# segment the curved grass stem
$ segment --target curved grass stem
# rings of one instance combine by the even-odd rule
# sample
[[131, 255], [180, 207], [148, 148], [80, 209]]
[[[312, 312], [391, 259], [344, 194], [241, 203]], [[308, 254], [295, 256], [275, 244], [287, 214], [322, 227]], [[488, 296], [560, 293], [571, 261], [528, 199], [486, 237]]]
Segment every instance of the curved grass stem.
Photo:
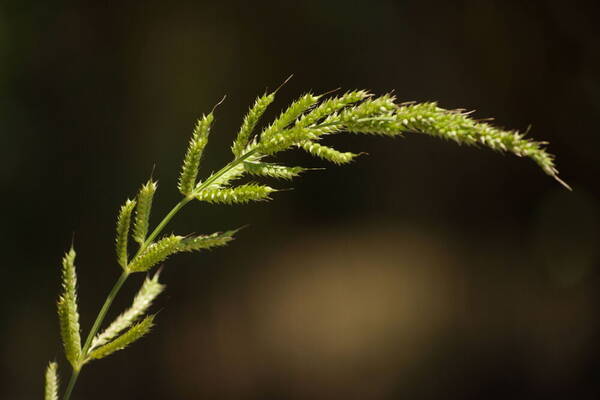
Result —
[[[466, 112], [441, 109], [436, 103], [410, 103], [396, 104], [393, 96], [389, 95], [373, 98], [367, 91], [354, 91], [315, 106], [320, 98], [309, 93], [296, 101], [260, 134], [250, 139], [253, 129], [267, 107], [274, 99], [273, 94], [260, 98], [249, 113], [232, 148], [235, 158], [202, 182], [196, 184], [199, 163], [213, 118], [212, 113], [202, 119], [196, 129], [182, 171], [179, 187], [184, 196], [162, 219], [146, 239], [148, 214], [144, 220], [143, 229], [133, 237], [141, 243], [133, 258], [129, 259], [126, 251], [130, 217], [134, 206], [129, 202], [127, 212], [122, 214], [128, 218], [119, 231], [123, 238], [118, 256], [123, 272], [108, 294], [91, 328], [82, 349], [75, 297], [74, 251], [69, 265], [71, 274], [66, 281], [71, 308], [68, 315], [59, 310], [61, 322], [71, 323], [64, 331], [63, 338], [73, 339], [64, 346], [77, 349], [67, 356], [74, 368], [62, 400], [69, 400], [82, 368], [90, 357], [93, 340], [103, 323], [114, 300], [132, 271], [132, 261], [144, 256], [151, 248], [165, 228], [184, 206], [197, 197], [200, 201], [208, 191], [225, 192], [237, 188], [227, 188], [228, 183], [250, 171], [238, 168], [245, 160], [255, 161], [298, 146], [320, 157], [337, 164], [346, 163], [357, 154], [340, 152], [317, 143], [323, 136], [344, 132], [381, 135], [393, 137], [410, 132], [426, 134], [454, 141], [459, 144], [482, 145], [491, 149], [531, 158], [548, 174], [566, 186], [557, 176], [553, 156], [544, 151], [544, 143], [525, 139], [523, 134], [516, 131], [506, 131], [470, 118]], [[259, 195], [258, 200], [269, 196]], [[305, 143], [316, 148], [306, 148]], [[263, 190], [275, 190], [265, 186]], [[239, 203], [244, 201], [233, 196]], [[72, 331], [78, 333], [74, 339]]]

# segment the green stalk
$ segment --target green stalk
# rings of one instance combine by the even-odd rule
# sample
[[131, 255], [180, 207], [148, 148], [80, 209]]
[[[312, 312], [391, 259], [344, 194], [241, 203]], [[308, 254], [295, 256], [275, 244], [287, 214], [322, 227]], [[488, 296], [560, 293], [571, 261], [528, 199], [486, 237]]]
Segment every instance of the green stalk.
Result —
[[80, 372], [80, 370], [78, 369], [73, 369], [71, 377], [64, 395], [64, 399], [67, 400], [69, 399], [74, 387]]
[[164, 228], [177, 213], [189, 202], [194, 198], [190, 197], [186, 197], [176, 204], [151, 233], [146, 240], [141, 246], [133, 258], [134, 258], [146, 249], [161, 232]]
[[85, 357], [91, 345], [93, 338], [98, 331], [114, 299], [129, 276], [129, 272], [123, 270], [123, 272], [109, 293], [88, 335], [85, 342], [84, 346], [82, 350], [82, 356]]

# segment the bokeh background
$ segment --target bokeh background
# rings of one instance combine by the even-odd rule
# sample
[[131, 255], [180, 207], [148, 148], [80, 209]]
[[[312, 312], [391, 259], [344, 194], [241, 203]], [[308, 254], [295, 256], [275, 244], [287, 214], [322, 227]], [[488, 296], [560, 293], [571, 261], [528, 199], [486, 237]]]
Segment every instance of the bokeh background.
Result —
[[[302, 154], [284, 154], [286, 163], [328, 168], [276, 186], [295, 189], [275, 194], [273, 202], [230, 207], [193, 204], [168, 227], [176, 233], [207, 232], [249, 225], [228, 248], [169, 259], [161, 277], [169, 287], [154, 309], [159, 311], [157, 329], [139, 344], [83, 369], [74, 399], [534, 399], [597, 398], [600, 394], [599, 332], [600, 194], [599, 184], [600, 32], [595, 1], [381, 1], [101, 2], [6, 0], [0, 1], [0, 184], [2, 192], [0, 337], [0, 398], [13, 400], [42, 398], [42, 373], [49, 359], [58, 359], [64, 383], [69, 371], [61, 352], [54, 304], [59, 291], [59, 260], [73, 238], [78, 252], [81, 323], [86, 331], [119, 272], [113, 256], [114, 217], [119, 207], [152, 172], [160, 182], [153, 216], [163, 215], [179, 199], [175, 187], [179, 164], [195, 119], [225, 95], [205, 157], [204, 174], [220, 167], [229, 157], [228, 149], [242, 117], [257, 95], [276, 87], [291, 73], [296, 74], [280, 93], [270, 117], [304, 91], [363, 88], [382, 94], [393, 89], [400, 100], [439, 101], [444, 107], [476, 109], [476, 118], [495, 117], [498, 125], [529, 131], [533, 138], [549, 141], [563, 178], [573, 186], [573, 192], [566, 191], [529, 161], [415, 135], [400, 139], [348, 136], [329, 142], [345, 149], [370, 153], [347, 167], [332, 167]], [[140, 283], [141, 276], [128, 282], [113, 309], [112, 316], [128, 304]]]

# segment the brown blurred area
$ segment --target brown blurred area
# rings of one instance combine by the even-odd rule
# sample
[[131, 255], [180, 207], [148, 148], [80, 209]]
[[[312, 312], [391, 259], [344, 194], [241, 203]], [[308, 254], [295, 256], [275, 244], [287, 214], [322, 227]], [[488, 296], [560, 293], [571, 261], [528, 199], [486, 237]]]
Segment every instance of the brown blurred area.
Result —
[[[49, 360], [57, 359], [64, 386], [70, 372], [61, 350], [54, 307], [59, 290], [59, 259], [73, 238], [78, 253], [79, 293], [83, 327], [86, 332], [120, 270], [113, 258], [114, 215], [120, 205], [152, 172], [159, 182], [153, 222], [179, 199], [175, 186], [179, 164], [196, 117], [209, 110], [224, 94], [203, 166], [205, 175], [228, 160], [230, 144], [245, 112], [256, 96], [279, 85], [291, 72], [296, 75], [281, 91], [269, 117], [304, 91], [365, 88], [380, 94], [393, 90], [401, 101], [439, 101], [443, 107], [475, 109], [477, 118], [495, 117], [498, 125], [529, 131], [530, 137], [549, 141], [563, 178], [575, 189], [569, 193], [526, 160], [412, 135], [402, 139], [346, 136], [329, 141], [339, 148], [369, 153], [350, 166], [333, 167], [301, 154], [283, 154], [286, 163], [328, 168], [308, 173], [293, 183], [277, 182], [274, 186], [295, 189], [275, 194], [273, 202], [231, 207], [192, 204], [168, 228], [176, 233], [209, 232], [250, 224], [228, 248], [169, 259], [162, 275], [168, 291], [156, 304], [158, 326], [150, 336], [126, 350], [84, 368], [73, 399], [400, 399], [591, 399], [600, 397], [599, 333], [600, 195], [599, 185], [600, 31], [596, 2], [439, 1], [203, 2], [103, 2], [4, 0], [0, 3], [0, 179], [4, 212], [0, 234], [3, 253], [0, 332], [0, 399], [30, 399], [42, 397], [43, 371]], [[114, 305], [111, 317], [127, 306], [141, 281], [141, 276], [128, 282]]]

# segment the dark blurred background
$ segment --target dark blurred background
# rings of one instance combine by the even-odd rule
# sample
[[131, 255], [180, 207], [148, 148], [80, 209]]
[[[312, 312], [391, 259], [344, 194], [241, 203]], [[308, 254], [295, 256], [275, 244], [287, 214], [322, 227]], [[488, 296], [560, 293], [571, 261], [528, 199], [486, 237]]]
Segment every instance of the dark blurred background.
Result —
[[[86, 332], [119, 272], [113, 256], [114, 219], [119, 206], [153, 173], [159, 182], [153, 222], [180, 199], [175, 186], [181, 158], [196, 118], [224, 96], [204, 162], [205, 175], [229, 159], [229, 146], [247, 108], [258, 95], [296, 74], [280, 93], [269, 117], [305, 91], [365, 88], [380, 94], [393, 90], [401, 101], [438, 101], [447, 108], [476, 109], [476, 118], [494, 117], [500, 126], [529, 131], [532, 138], [549, 141], [563, 178], [574, 187], [573, 193], [565, 190], [530, 161], [414, 135], [401, 139], [346, 136], [330, 142], [344, 149], [370, 153], [347, 167], [332, 167], [302, 154], [284, 154], [286, 163], [329, 168], [307, 174], [293, 183], [279, 182], [275, 186], [295, 189], [275, 194], [273, 202], [230, 207], [195, 204], [185, 209], [167, 229], [179, 233], [215, 231], [250, 224], [228, 248], [170, 259], [161, 276], [168, 290], [158, 302], [158, 328], [139, 344], [84, 368], [73, 399], [534, 399], [599, 398], [600, 392], [598, 292], [600, 255], [599, 116], [600, 108], [600, 29], [595, 1], [471, 1], [169, 2], [0, 1], [0, 184], [2, 188], [2, 285], [0, 306], [0, 398], [13, 400], [42, 398], [43, 371], [49, 360], [58, 359], [64, 387], [70, 373], [61, 350], [54, 308], [59, 289], [59, 263], [73, 236], [78, 255], [80, 309]], [[127, 306], [142, 280], [141, 275], [127, 283], [110, 316]]]

